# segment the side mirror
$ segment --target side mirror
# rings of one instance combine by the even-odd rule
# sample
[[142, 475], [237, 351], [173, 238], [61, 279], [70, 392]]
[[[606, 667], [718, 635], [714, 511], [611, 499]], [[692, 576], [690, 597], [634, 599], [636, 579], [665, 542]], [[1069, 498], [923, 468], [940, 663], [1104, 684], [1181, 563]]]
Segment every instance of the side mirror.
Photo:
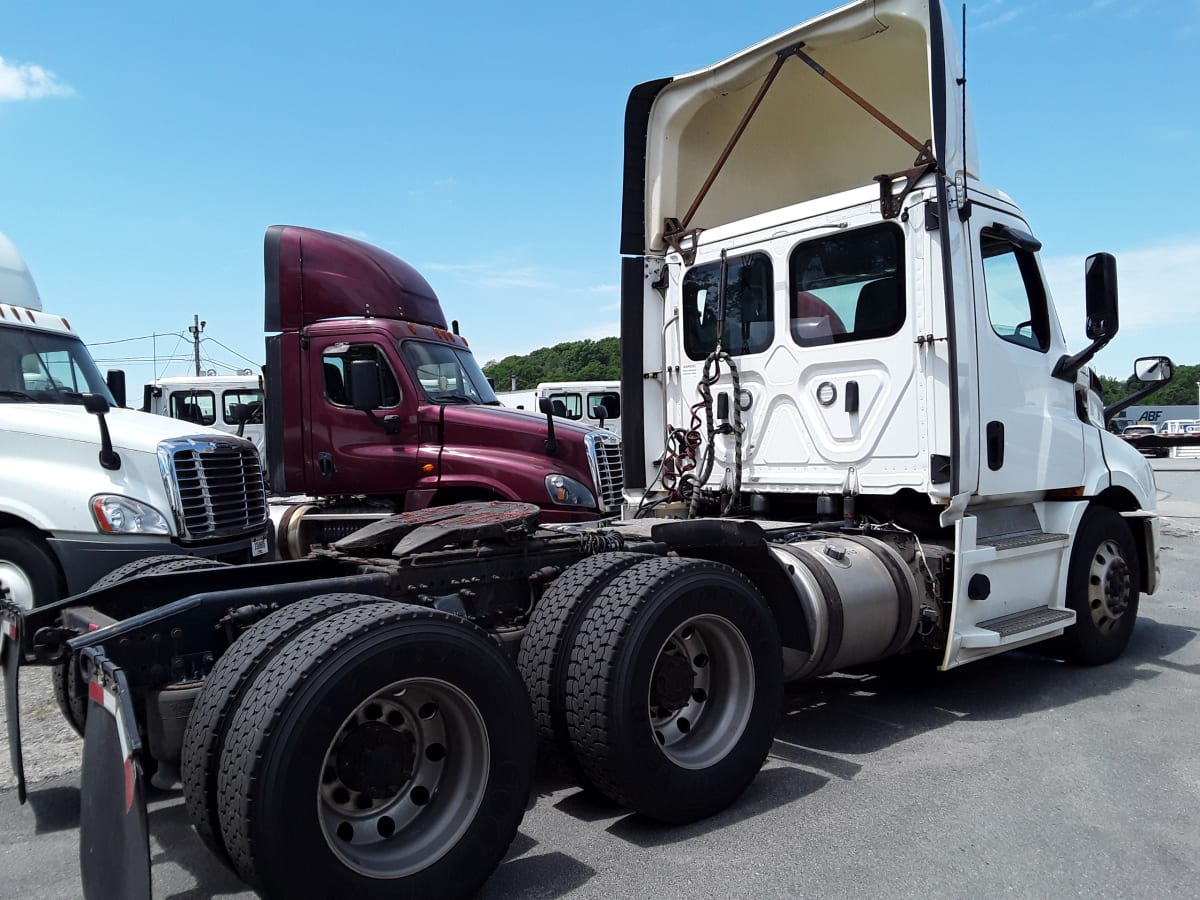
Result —
[[83, 404], [86, 411], [92, 414], [101, 415], [108, 413], [111, 408], [106, 398], [101, 395], [91, 393], [83, 394]]
[[106, 384], [118, 407], [124, 407], [126, 404], [126, 380], [124, 370], [108, 370], [106, 374]]
[[1131, 395], [1104, 408], [1104, 422], [1109, 423], [1121, 412], [1131, 405], [1161, 389], [1174, 377], [1174, 367], [1172, 361], [1164, 356], [1137, 358], [1134, 367], [1134, 377], [1142, 386]]
[[1173, 362], [1167, 357], [1159, 356], [1157, 357], [1145, 357], [1137, 359], [1134, 366], [1134, 375], [1136, 380], [1144, 384], [1156, 384], [1169, 381], [1173, 378]]
[[1094, 357], [1096, 353], [1111, 341], [1117, 333], [1119, 324], [1118, 317], [1116, 261], [1113, 255], [1106, 253], [1097, 253], [1088, 257], [1085, 264], [1086, 322], [1085, 334], [1091, 345], [1073, 355], [1060, 357], [1052, 373], [1053, 377], [1073, 383], [1079, 370]]
[[1085, 264], [1086, 318], [1086, 337], [1093, 341], [1109, 341], [1117, 334], [1119, 325], [1118, 308], [1116, 258], [1110, 253], [1097, 253], [1088, 257]]
[[349, 371], [350, 381], [350, 403], [356, 410], [367, 411], [383, 406], [378, 363], [373, 360], [355, 360], [350, 363]]
[[554, 455], [557, 451], [557, 444], [554, 427], [554, 421], [553, 406], [552, 401], [548, 398], [544, 397], [539, 400], [539, 410], [546, 416], [547, 424], [547, 437], [544, 443], [544, 448], [547, 455]]

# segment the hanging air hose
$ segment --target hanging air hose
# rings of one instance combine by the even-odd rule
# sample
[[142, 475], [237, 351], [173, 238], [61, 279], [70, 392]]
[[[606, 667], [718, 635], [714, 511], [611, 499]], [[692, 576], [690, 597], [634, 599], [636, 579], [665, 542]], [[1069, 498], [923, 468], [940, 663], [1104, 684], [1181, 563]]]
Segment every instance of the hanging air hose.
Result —
[[[721, 349], [719, 337], [717, 347], [706, 359], [698, 388], [702, 401], [693, 408], [693, 417], [698, 406], [704, 408], [706, 445], [699, 472], [691, 477], [692, 483], [689, 512], [689, 518], [697, 516], [701, 495], [700, 487], [709, 479], [715, 460], [715, 439], [718, 434], [732, 435], [734, 442], [733, 486], [728, 492], [722, 484], [720, 516], [728, 516], [739, 501], [742, 477], [743, 429], [741, 418], [740, 389], [740, 375], [734, 359]], [[712, 387], [718, 383], [721, 375], [720, 366], [723, 361], [729, 367], [732, 391], [732, 421], [719, 426], [714, 426]]]

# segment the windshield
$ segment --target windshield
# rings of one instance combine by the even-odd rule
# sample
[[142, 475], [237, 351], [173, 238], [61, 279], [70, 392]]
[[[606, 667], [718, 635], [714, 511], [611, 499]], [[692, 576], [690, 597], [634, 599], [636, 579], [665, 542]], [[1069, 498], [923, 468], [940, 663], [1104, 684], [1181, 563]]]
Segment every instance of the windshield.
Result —
[[445, 344], [411, 340], [400, 343], [400, 355], [428, 399], [440, 403], [500, 404], [470, 351]]
[[29, 402], [63, 404], [78, 404], [83, 402], [83, 394], [90, 393], [104, 397], [112, 406], [116, 404], [84, 343], [74, 336], [34, 331], [0, 324], [0, 402]]

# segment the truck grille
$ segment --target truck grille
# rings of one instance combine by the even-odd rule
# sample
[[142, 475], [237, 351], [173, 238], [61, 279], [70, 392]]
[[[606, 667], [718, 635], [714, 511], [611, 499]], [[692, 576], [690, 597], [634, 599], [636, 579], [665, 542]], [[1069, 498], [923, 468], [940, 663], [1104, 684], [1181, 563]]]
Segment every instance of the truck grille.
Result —
[[623, 473], [621, 455], [621, 439], [608, 431], [595, 431], [586, 435], [585, 440], [591, 471], [598, 495], [597, 500], [602, 512], [613, 512], [619, 509], [622, 501], [623, 485]]
[[185, 540], [199, 540], [240, 534], [263, 525], [268, 517], [267, 505], [262, 466], [257, 452], [252, 445], [229, 439], [189, 438], [164, 442], [158, 447], [182, 536]]

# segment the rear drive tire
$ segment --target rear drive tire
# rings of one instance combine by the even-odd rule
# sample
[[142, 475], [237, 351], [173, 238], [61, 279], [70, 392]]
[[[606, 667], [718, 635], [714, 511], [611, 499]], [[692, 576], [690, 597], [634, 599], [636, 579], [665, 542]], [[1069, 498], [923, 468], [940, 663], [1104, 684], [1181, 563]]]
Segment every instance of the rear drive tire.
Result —
[[200, 838], [224, 864], [232, 865], [221, 837], [218, 804], [218, 771], [224, 739], [231, 719], [247, 689], [261, 668], [295, 637], [322, 619], [355, 606], [381, 602], [381, 598], [362, 594], [334, 593], [299, 601], [282, 608], [258, 622], [237, 638], [220, 658], [208, 676], [189, 716], [183, 739], [181, 770], [183, 789], [188, 815]]
[[726, 565], [694, 559], [660, 558], [642, 562], [615, 577], [591, 606], [574, 640], [568, 669], [566, 718], [574, 753], [592, 784], [613, 800], [653, 819], [674, 824], [692, 822], [723, 810], [741, 794], [759, 770], [771, 745], [782, 702], [782, 653], [778, 628], [761, 594], [743, 575]]
[[1139, 605], [1140, 568], [1136, 545], [1129, 527], [1115, 511], [1105, 507], [1092, 506], [1086, 511], [1076, 535], [1069, 562], [1066, 603], [1076, 614], [1076, 622], [1052, 643], [1052, 649], [1069, 662], [1081, 665], [1099, 665], [1113, 661], [1123, 653], [1132, 635]]
[[535, 742], [528, 699], [517, 671], [485, 632], [447, 613], [396, 603], [360, 606], [325, 618], [297, 636], [260, 669], [234, 712], [221, 755], [218, 802], [222, 836], [237, 872], [265, 897], [423, 898], [471, 896], [498, 865], [516, 833], [532, 784]]
[[518, 667], [530, 696], [539, 746], [539, 763], [551, 767], [564, 766], [583, 787], [591, 788], [582, 768], [575, 758], [566, 724], [566, 681], [570, 652], [581, 622], [595, 599], [612, 579], [633, 565], [651, 558], [645, 554], [626, 552], [612, 552], [590, 557], [570, 567], [556, 579], [536, 605], [528, 623], [518, 657]]
[[[87, 687], [79, 671], [77, 659], [73, 655], [51, 667], [51, 679], [55, 698], [61, 712], [73, 729], [82, 737], [84, 732], [88, 705]], [[91, 586], [90, 590], [106, 588], [140, 575], [159, 574], [167, 572], [205, 569], [229, 566], [224, 562], [198, 557], [175, 554], [161, 554], [133, 560], [118, 567], [100, 578]]]

